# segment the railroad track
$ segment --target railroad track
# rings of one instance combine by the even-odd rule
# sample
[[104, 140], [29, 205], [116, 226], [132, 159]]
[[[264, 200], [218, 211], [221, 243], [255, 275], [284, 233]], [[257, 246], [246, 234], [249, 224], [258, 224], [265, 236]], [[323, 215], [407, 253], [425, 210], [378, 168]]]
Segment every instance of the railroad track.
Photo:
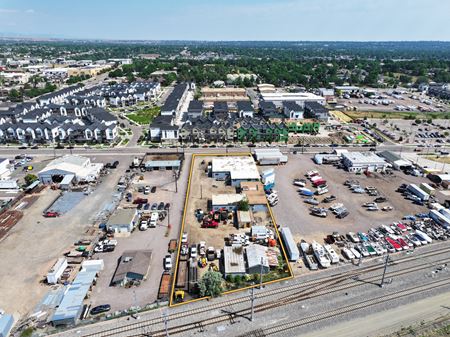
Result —
[[439, 288], [444, 286], [448, 286], [449, 282], [448, 277], [447, 279], [434, 281], [423, 285], [411, 287], [397, 292], [381, 296], [365, 301], [360, 301], [360, 302], [345, 306], [319, 314], [306, 317], [286, 323], [275, 325], [268, 328], [255, 330], [238, 336], [239, 337], [244, 337], [267, 336], [285, 333], [287, 331], [295, 329], [310, 324], [337, 317], [346, 314], [377, 305], [419, 293]]
[[[254, 306], [254, 312], [257, 313], [279, 308], [294, 303], [310, 299], [324, 295], [328, 295], [360, 286], [364, 284], [379, 280], [379, 275], [362, 279], [360, 280], [365, 282], [341, 284], [336, 283], [333, 287], [327, 284], [309, 289], [308, 292], [304, 293], [288, 295], [281, 298], [277, 298], [277, 301], [270, 301]], [[185, 333], [190, 331], [203, 329], [207, 326], [231, 321], [237, 317], [249, 317], [250, 313], [249, 307], [232, 313], [221, 314], [221, 315], [215, 317], [169, 328], [168, 330], [171, 335]], [[424, 264], [410, 268], [411, 267], [385, 274], [388, 277], [396, 277], [408, 274], [429, 268], [430, 268], [430, 263], [424, 263]], [[158, 330], [151, 334], [152, 337], [161, 337], [165, 336], [165, 330]], [[446, 263], [450, 262], [450, 258], [449, 258], [436, 261], [436, 263]], [[144, 336], [139, 334], [126, 335], [129, 336]], [[448, 286], [448, 277], [446, 283]]]
[[[328, 288], [335, 284], [339, 284], [349, 279], [365, 274], [379, 270], [384, 267], [384, 263], [379, 263], [374, 265], [360, 268], [353, 270], [344, 272], [336, 273], [332, 275], [320, 277], [300, 284], [296, 284], [279, 287], [258, 294], [259, 299], [290, 292], [291, 291], [312, 291], [315, 286], [321, 285]], [[161, 324], [165, 321], [159, 317], [145, 320], [138, 322], [93, 333], [80, 335], [84, 337], [107, 337], [127, 333], [133, 331], [143, 331], [148, 327], [157, 324]], [[231, 306], [240, 304], [248, 301], [248, 296], [243, 296], [238, 298], [205, 306], [170, 314], [170, 320], [172, 321], [209, 312], [213, 310], [222, 309]], [[444, 247], [438, 249], [412, 256], [408, 256], [396, 259], [393, 264], [396, 265], [444, 254], [450, 252], [450, 248]], [[431, 264], [425, 263], [429, 266]]]

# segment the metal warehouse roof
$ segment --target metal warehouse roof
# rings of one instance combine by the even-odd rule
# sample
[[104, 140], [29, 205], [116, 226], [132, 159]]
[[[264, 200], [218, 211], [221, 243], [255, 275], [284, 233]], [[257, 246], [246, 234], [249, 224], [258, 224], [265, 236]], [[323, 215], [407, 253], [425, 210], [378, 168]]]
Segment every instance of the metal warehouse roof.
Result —
[[247, 247], [246, 250], [248, 265], [249, 269], [250, 268], [261, 265], [261, 259], [262, 261], [262, 265], [268, 268], [269, 268], [269, 264], [266, 252], [266, 248], [263, 246], [256, 244]]
[[147, 161], [145, 164], [145, 167], [178, 167], [181, 165], [181, 161], [179, 160], [155, 160], [151, 161]]
[[244, 257], [243, 253], [243, 249], [236, 248], [229, 246], [224, 246], [224, 264], [225, 274], [245, 274], [246, 271]]
[[246, 179], [259, 179], [260, 177], [259, 172], [254, 161], [252, 157], [248, 156], [243, 156], [241, 157], [235, 156], [231, 157], [227, 157], [213, 158], [212, 163], [212, 172], [229, 172], [230, 176], [232, 180], [239, 179], [245, 180]]
[[100, 264], [97, 269], [91, 268], [88, 270], [83, 269], [78, 273], [76, 277], [72, 283], [69, 287], [57, 309], [52, 317], [51, 321], [72, 320], [76, 320], [83, 306], [83, 302], [96, 276], [97, 272], [101, 269]]
[[242, 200], [244, 196], [241, 194], [220, 194], [216, 195], [212, 195], [212, 205], [229, 205], [234, 204]]

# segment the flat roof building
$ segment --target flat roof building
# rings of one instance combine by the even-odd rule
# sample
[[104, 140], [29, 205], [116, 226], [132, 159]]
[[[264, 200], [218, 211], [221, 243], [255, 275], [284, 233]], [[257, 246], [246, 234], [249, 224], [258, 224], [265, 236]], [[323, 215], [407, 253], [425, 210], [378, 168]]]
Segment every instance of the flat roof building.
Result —
[[325, 100], [323, 97], [316, 95], [312, 93], [304, 92], [298, 92], [294, 93], [288, 92], [262, 92], [261, 95], [262, 99], [267, 102], [277, 102], [290, 101], [297, 102], [300, 106], [304, 106], [304, 102], [317, 102], [321, 104], [325, 104]]
[[255, 162], [253, 158], [249, 156], [228, 156], [224, 157], [213, 158], [212, 163], [212, 177], [218, 180], [230, 180], [232, 186], [238, 186], [243, 181], [259, 181], [260, 177], [259, 172], [256, 166]]
[[346, 153], [342, 153], [343, 163], [349, 172], [361, 172], [365, 171], [374, 172], [378, 172], [382, 171], [392, 166], [385, 161], [385, 160], [372, 152], [348, 152]]
[[247, 272], [250, 274], [258, 274], [261, 272], [264, 274], [269, 273], [270, 269], [269, 263], [267, 255], [267, 248], [261, 245], [257, 244], [253, 244], [247, 247], [246, 246], [247, 268]]
[[217, 195], [212, 195], [212, 209], [215, 211], [224, 208], [230, 210], [234, 210], [237, 208], [237, 204], [244, 198], [244, 195], [240, 194], [215, 194]]
[[117, 209], [108, 220], [106, 224], [106, 228], [113, 230], [117, 233], [131, 233], [136, 223], [137, 213], [136, 209]]

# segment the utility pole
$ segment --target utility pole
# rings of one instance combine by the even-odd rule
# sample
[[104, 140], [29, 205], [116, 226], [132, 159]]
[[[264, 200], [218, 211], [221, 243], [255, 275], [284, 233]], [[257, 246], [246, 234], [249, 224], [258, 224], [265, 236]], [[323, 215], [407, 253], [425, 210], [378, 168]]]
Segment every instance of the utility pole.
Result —
[[250, 319], [253, 323], [254, 317], [253, 319], [254, 313], [254, 287], [252, 287], [251, 292], [251, 315]]
[[168, 328], [168, 312], [166, 311], [164, 311], [163, 316], [165, 329], [165, 333], [166, 337], [169, 337]]
[[262, 289], [263, 273], [263, 265], [264, 259], [265, 258], [261, 257], [261, 261], [260, 274], [260, 284], [259, 289]]
[[385, 276], [387, 268], [387, 267], [389, 260], [389, 254], [387, 254], [386, 258], [383, 272], [381, 281], [380, 286], [382, 289], [384, 286]]
[[178, 179], [177, 175], [176, 170], [173, 170], [173, 174], [175, 181], [175, 185], [176, 191], [174, 192], [178, 193], [177, 179]]

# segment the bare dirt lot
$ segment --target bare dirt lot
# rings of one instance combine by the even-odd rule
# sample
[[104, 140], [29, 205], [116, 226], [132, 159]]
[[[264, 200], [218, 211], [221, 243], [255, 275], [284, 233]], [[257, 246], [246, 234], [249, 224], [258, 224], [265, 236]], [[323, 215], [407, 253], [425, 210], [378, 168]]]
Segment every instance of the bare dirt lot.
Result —
[[[128, 309], [133, 306], [143, 307], [156, 301], [161, 277], [163, 270], [163, 259], [167, 252], [170, 239], [178, 239], [181, 226], [181, 220], [190, 162], [190, 156], [187, 156], [178, 181], [178, 192], [176, 188], [172, 171], [156, 171], [140, 173], [144, 179], [136, 178], [127, 191], [132, 192], [133, 197], [148, 198], [150, 204], [162, 202], [171, 204], [170, 211], [170, 220], [171, 228], [168, 232], [169, 216], [159, 222], [156, 228], [150, 228], [145, 231], [136, 230], [128, 237], [117, 237], [118, 245], [114, 252], [106, 253], [98, 253], [93, 256], [104, 260], [105, 268], [101, 273], [91, 295], [90, 301], [93, 305], [110, 304], [112, 311]], [[114, 287], [110, 285], [120, 257], [125, 250], [148, 249], [152, 250], [152, 256], [150, 268], [147, 278], [140, 286], [131, 288]], [[136, 191], [139, 186], [148, 186], [156, 186], [156, 192], [145, 195]], [[121, 207], [137, 207], [123, 199]], [[175, 263], [175, 256], [173, 256], [173, 266]]]
[[[74, 208], [59, 218], [43, 218], [42, 213], [61, 192], [48, 189], [43, 190], [39, 199], [35, 201], [32, 207], [23, 210], [24, 216], [11, 230], [8, 235], [0, 244], [0, 307], [9, 312], [23, 315], [33, 308], [50, 288], [40, 283], [54, 262], [66, 252], [73, 243], [81, 238], [92, 223], [92, 219], [98, 211], [99, 207], [110, 198], [115, 188], [118, 178], [128, 164], [124, 161], [119, 167], [108, 175], [102, 178], [103, 182], [98, 185], [92, 194], [86, 197]], [[91, 157], [92, 162], [98, 161]]]
[[[289, 162], [283, 166], [276, 167], [276, 189], [279, 195], [279, 204], [272, 209], [279, 225], [289, 227], [297, 240], [304, 239], [308, 241], [315, 240], [319, 242], [327, 235], [335, 231], [344, 234], [349, 231], [366, 231], [371, 227], [400, 220], [404, 215], [427, 211], [425, 207], [416, 205], [402, 197], [400, 193], [395, 191], [401, 183], [417, 183], [424, 182], [426, 178], [421, 178], [405, 175], [401, 172], [395, 170], [393, 175], [387, 176], [379, 174], [374, 174], [370, 177], [363, 175], [356, 175], [329, 165], [318, 165], [313, 162], [310, 155], [289, 155]], [[297, 187], [293, 185], [293, 178], [303, 178], [306, 172], [313, 169], [318, 170], [320, 174], [327, 182], [330, 192], [316, 198], [321, 201], [326, 195], [334, 195], [338, 198], [335, 202], [343, 203], [350, 213], [345, 219], [337, 219], [331, 212], [327, 218], [316, 217], [309, 214], [310, 205], [306, 204], [297, 191]], [[378, 211], [374, 212], [368, 211], [361, 205], [366, 202], [371, 202], [376, 198], [365, 194], [352, 193], [343, 183], [348, 179], [357, 179], [363, 187], [370, 186], [376, 187], [382, 196], [387, 197], [388, 201], [378, 206], [391, 205], [394, 209], [389, 212]], [[328, 207], [333, 203], [327, 204], [321, 203], [320, 207]], [[312, 186], [308, 183], [307, 188]]]

